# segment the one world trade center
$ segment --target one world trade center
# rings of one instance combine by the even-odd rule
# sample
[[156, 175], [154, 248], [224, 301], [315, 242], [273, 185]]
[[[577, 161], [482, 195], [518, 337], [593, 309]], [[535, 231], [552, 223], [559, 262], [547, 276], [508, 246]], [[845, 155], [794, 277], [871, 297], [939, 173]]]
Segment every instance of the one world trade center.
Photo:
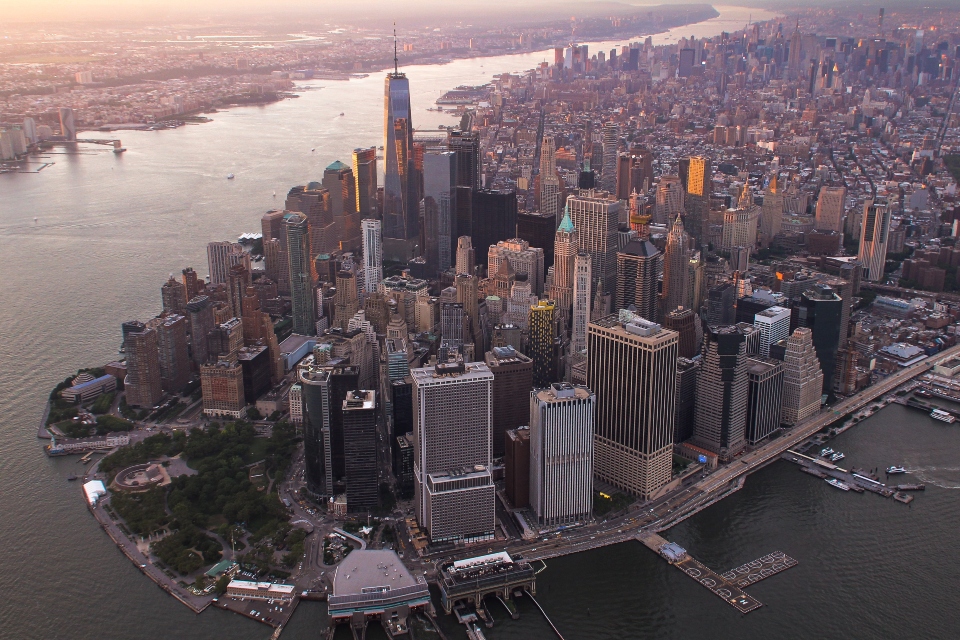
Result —
[[384, 170], [385, 174], [383, 198], [383, 238], [407, 240], [419, 237], [417, 184], [413, 179], [413, 135], [409, 83], [406, 75], [398, 71], [395, 51], [395, 71], [387, 74], [385, 81]]

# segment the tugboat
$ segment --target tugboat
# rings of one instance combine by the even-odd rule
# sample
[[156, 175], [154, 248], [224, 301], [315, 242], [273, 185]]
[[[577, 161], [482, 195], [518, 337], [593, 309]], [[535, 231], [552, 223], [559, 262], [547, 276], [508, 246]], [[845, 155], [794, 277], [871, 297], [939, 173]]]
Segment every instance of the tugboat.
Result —
[[76, 481], [78, 478], [78, 476], [74, 474], [69, 474], [66, 479], [69, 481]]
[[902, 474], [906, 473], [906, 469], [902, 466], [892, 466], [886, 469], [886, 473], [889, 475]]
[[850, 487], [845, 483], [835, 478], [830, 478], [825, 480], [830, 485], [843, 491], [850, 491]]

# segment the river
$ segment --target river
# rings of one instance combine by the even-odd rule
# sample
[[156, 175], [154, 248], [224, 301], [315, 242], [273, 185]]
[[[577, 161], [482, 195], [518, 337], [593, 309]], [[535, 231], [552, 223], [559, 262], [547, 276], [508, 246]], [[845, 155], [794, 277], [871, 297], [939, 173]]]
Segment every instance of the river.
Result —
[[[84, 507], [78, 486], [64, 479], [81, 468], [74, 459], [45, 459], [35, 438], [45, 396], [54, 383], [82, 366], [100, 365], [116, 357], [122, 320], [151, 318], [160, 308], [159, 287], [168, 275], [190, 264], [205, 273], [205, 243], [258, 230], [260, 213], [280, 204], [289, 186], [321, 178], [323, 167], [337, 159], [348, 161], [353, 147], [381, 144], [383, 77], [376, 74], [350, 82], [312, 81], [300, 97], [265, 106], [237, 108], [215, 114], [211, 123], [158, 132], [119, 132], [128, 152], [120, 156], [95, 150], [79, 155], [52, 155], [55, 164], [38, 174], [0, 174], [0, 249], [4, 263], [0, 312], [0, 432], [4, 444], [0, 461], [0, 581], [6, 588], [0, 603], [0, 639], [208, 638], [263, 639], [271, 632], [264, 626], [215, 609], [197, 616], [158, 589], [118, 552]], [[800, 560], [799, 566], [749, 589], [766, 606], [744, 617], [638, 544], [631, 543], [551, 561], [539, 581], [542, 604], [567, 638], [685, 638], [704, 632], [723, 638], [896, 637], [952, 638], [958, 619], [952, 571], [958, 564], [960, 430], [892, 406], [836, 439], [852, 464], [871, 468], [904, 462], [932, 486], [909, 507], [873, 496], [842, 493], [780, 462], [750, 477], [741, 492], [665, 533], [711, 567], [724, 570], [778, 549]], [[415, 125], [424, 127], [456, 123], [455, 117], [426, 111], [445, 90], [460, 84], [482, 84], [495, 73], [529, 69], [549, 54], [538, 52], [403, 68], [411, 80]], [[720, 18], [655, 36], [658, 44], [691, 35], [704, 38], [766, 16], [758, 10], [719, 7]], [[522, 604], [520, 621], [499, 619], [489, 638], [550, 638], [549, 628], [530, 607]], [[282, 638], [315, 638], [323, 619], [323, 605], [304, 603]], [[593, 52], [625, 41], [589, 44]]]

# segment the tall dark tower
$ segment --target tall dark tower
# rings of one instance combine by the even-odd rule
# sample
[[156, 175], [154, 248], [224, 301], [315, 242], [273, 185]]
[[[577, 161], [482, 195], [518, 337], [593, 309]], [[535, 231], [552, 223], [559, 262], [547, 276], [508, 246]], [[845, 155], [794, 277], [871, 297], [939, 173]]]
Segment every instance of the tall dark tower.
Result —
[[413, 171], [413, 129], [411, 113], [409, 81], [404, 74], [399, 72], [396, 51], [396, 33], [395, 38], [395, 72], [388, 73], [385, 80], [384, 125], [384, 166], [383, 237], [405, 240], [416, 238], [419, 232], [418, 215], [419, 196], [417, 187], [412, 179]]

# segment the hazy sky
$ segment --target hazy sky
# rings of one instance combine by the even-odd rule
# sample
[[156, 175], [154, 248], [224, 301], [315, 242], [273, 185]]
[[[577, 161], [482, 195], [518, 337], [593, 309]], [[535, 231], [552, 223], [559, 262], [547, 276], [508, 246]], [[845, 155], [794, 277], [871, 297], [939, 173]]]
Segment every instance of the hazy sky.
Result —
[[[481, 3], [457, 0], [204, 0], [193, 0], [0, 0], [0, 31], [4, 20], [54, 22], [121, 20], [166, 20], [187, 21], [205, 19], [213, 15], [223, 18], [261, 13], [282, 16], [305, 15], [312, 20], [326, 15], [333, 19], [343, 14], [355, 19], [368, 11], [382, 20], [385, 13], [401, 17], [422, 12], [431, 15], [481, 12], [495, 5], [514, 7], [548, 6], [556, 10], [568, 4], [571, 8], [607, 4], [607, 0], [564, 0], [549, 2], [545, 0], [485, 0]], [[709, 3], [703, 0], [628, 0], [619, 4], [646, 5], [692, 3]], [[741, 4], [734, 0], [727, 0], [718, 4]]]

